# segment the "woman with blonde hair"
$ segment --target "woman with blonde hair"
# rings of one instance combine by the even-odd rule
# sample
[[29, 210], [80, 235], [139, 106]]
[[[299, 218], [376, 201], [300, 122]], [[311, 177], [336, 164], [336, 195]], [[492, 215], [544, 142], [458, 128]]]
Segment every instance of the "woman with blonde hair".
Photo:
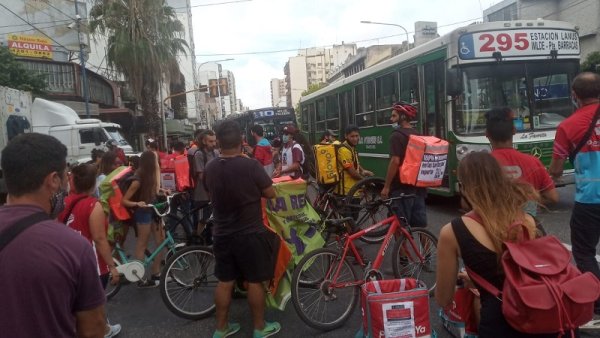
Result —
[[473, 285], [465, 273], [458, 274], [459, 258], [462, 258], [464, 265], [501, 290], [505, 278], [500, 262], [500, 258], [503, 252], [502, 242], [516, 240], [524, 229], [510, 226], [516, 222], [523, 222], [531, 238], [535, 238], [536, 228], [534, 219], [523, 211], [524, 206], [531, 200], [539, 201], [539, 195], [531, 185], [514, 181], [505, 175], [497, 161], [489, 153], [477, 152], [468, 155], [461, 161], [458, 170], [459, 187], [461, 196], [461, 204], [477, 216], [464, 215], [447, 224], [441, 229], [438, 242], [437, 282], [435, 296], [437, 302], [442, 308], [452, 303], [457, 279], [457, 275], [470, 287], [477, 287], [481, 296], [479, 337], [509, 337], [513, 338], [524, 337], [557, 337], [559, 333], [546, 335], [533, 335], [517, 331], [509, 325], [502, 314], [501, 301], [480, 287]]
[[[160, 244], [164, 239], [164, 235], [163, 231], [156, 222], [153, 222], [153, 211], [148, 205], [154, 201], [159, 191], [158, 180], [157, 176], [158, 170], [158, 163], [156, 155], [153, 151], [148, 150], [142, 153], [140, 159], [139, 168], [136, 170], [131, 183], [121, 202], [123, 206], [133, 209], [133, 217], [136, 223], [138, 235], [134, 254], [135, 258], [143, 261], [151, 233], [153, 233], [156, 244]], [[138, 283], [138, 287], [154, 287], [159, 285], [159, 274], [161, 265], [162, 255], [160, 254], [155, 258], [151, 267], [151, 278]]]

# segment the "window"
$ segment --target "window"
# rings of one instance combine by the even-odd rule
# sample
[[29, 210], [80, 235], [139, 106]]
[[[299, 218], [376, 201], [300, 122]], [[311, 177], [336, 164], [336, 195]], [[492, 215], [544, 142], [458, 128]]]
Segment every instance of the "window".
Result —
[[339, 107], [338, 102], [337, 95], [332, 95], [328, 97], [327, 98], [327, 119], [337, 118], [339, 114]]
[[79, 131], [80, 137], [80, 141], [82, 144], [89, 143], [95, 143], [94, 138], [94, 133], [93, 129], [83, 129]]
[[316, 120], [319, 121], [327, 120], [326, 119], [326, 111], [325, 100], [323, 99], [319, 99], [317, 102]]
[[356, 101], [356, 124], [360, 127], [365, 127], [374, 125], [375, 92], [375, 88], [374, 81], [370, 81], [365, 83], [358, 86], [355, 90], [355, 96], [361, 95], [360, 100], [357, 96]]
[[400, 96], [400, 100], [407, 102], [413, 103], [417, 101], [418, 93], [418, 79], [417, 66], [412, 66], [409, 68], [403, 69], [400, 74], [401, 79]]
[[376, 86], [377, 120], [377, 125], [382, 125], [389, 124], [389, 120], [391, 115], [391, 110], [390, 108], [394, 102], [398, 101], [398, 73], [391, 73], [381, 77], [376, 80]]
[[303, 132], [308, 132], [308, 123], [309, 125], [308, 116], [308, 105], [304, 105], [302, 106], [301, 119], [301, 127]]

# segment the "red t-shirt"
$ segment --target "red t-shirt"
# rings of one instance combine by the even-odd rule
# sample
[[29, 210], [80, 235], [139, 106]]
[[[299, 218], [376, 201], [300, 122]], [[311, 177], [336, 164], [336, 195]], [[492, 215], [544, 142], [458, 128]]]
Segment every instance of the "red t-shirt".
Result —
[[554, 183], [544, 166], [538, 158], [527, 154], [522, 153], [512, 148], [503, 148], [493, 150], [491, 154], [500, 164], [503, 168], [504, 172], [510, 177], [530, 184], [537, 190], [541, 192], [555, 187]]
[[[85, 194], [69, 194], [65, 200], [65, 209], [57, 218], [60, 222], [67, 216], [66, 213], [70, 210], [72, 210], [66, 222], [67, 226], [74, 230], [82, 236], [87, 239], [92, 246], [96, 255], [97, 268], [99, 275], [103, 275], [109, 273], [109, 269], [107, 265], [99, 254], [96, 248], [90, 231], [89, 220], [91, 214], [98, 200], [94, 197], [90, 196], [82, 197]], [[105, 232], [108, 228], [107, 222], [105, 225]], [[76, 203], [75, 208], [72, 207], [73, 203]]]
[[[595, 113], [598, 108], [598, 104], [592, 104], [581, 107], [569, 117], [560, 123], [557, 129], [554, 143], [553, 154], [553, 158], [560, 159], [567, 159], [571, 151], [573, 151], [579, 143], [591, 124]], [[591, 138], [592, 142], [589, 142], [581, 148], [581, 153], [596, 151], [600, 151], [600, 131], [591, 134]], [[596, 128], [600, 129], [597, 124]]]

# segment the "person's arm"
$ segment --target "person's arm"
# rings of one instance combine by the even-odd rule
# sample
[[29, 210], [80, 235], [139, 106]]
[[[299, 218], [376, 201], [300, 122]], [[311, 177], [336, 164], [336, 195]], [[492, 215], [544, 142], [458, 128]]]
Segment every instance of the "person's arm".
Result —
[[561, 177], [564, 169], [564, 164], [566, 159], [562, 158], [553, 157], [552, 159], [548, 170], [550, 175], [555, 179], [557, 179]]
[[444, 307], [452, 303], [454, 296], [458, 272], [458, 244], [454, 233], [450, 224], [446, 224], [440, 231], [437, 248], [437, 261], [436, 280], [435, 297], [436, 301], [440, 307]]
[[109, 267], [112, 277], [111, 283], [114, 285], [119, 282], [119, 274], [113, 261], [110, 246], [106, 237], [106, 230], [105, 226], [106, 222], [106, 217], [99, 202], [96, 202], [89, 219], [89, 226], [91, 237], [95, 244], [96, 249], [100, 256]]
[[559, 194], [556, 188], [552, 187], [541, 192], [542, 202], [545, 204], [551, 204], [558, 203], [559, 199]]
[[81, 311], [75, 312], [76, 322], [76, 330], [78, 338], [95, 338], [104, 337], [106, 330], [106, 319], [105, 314], [104, 305], [102, 305], [90, 310]]
[[132, 201], [131, 199], [136, 192], [137, 192], [140, 187], [140, 183], [139, 180], [133, 180], [131, 184], [121, 201], [121, 205], [128, 208], [139, 207], [145, 207], [146, 203], [143, 201]]
[[262, 197], [269, 199], [271, 199], [276, 197], [276, 193], [274, 188], [273, 186], [269, 186], [269, 187], [262, 190]]
[[359, 172], [359, 168], [354, 168], [353, 156], [350, 150], [345, 147], [340, 147], [337, 151], [338, 165], [341, 165], [344, 170], [353, 178], [357, 180], [363, 179], [363, 176]]
[[398, 175], [398, 171], [401, 161], [399, 156], [391, 156], [386, 175], [385, 179], [385, 183], [383, 188], [381, 192], [381, 196], [385, 199], [389, 197], [390, 187], [394, 177]]

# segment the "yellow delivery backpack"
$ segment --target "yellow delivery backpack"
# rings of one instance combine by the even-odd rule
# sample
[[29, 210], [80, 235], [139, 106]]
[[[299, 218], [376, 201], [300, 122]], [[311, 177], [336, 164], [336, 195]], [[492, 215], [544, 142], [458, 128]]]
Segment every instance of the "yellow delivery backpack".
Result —
[[316, 177], [318, 184], [327, 185], [338, 183], [340, 180], [340, 170], [338, 170], [337, 151], [341, 145], [337, 144], [318, 144], [313, 146], [316, 168]]
[[449, 143], [447, 141], [431, 136], [409, 135], [408, 139], [408, 143], [404, 160], [399, 169], [399, 174], [400, 182], [419, 187], [432, 187], [441, 186], [447, 164]]

